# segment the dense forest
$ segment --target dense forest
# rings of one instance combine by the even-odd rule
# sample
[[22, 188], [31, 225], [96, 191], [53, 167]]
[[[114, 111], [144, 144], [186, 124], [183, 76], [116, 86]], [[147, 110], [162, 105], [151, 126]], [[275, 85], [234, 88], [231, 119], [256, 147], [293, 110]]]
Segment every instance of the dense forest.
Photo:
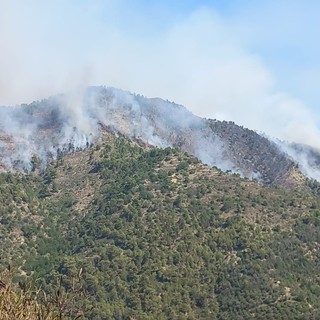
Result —
[[87, 150], [60, 157], [48, 166], [45, 172], [39, 172], [37, 159], [33, 158], [33, 172], [24, 174], [12, 173], [0, 173], [0, 237], [1, 263], [4, 269], [9, 263], [15, 271], [13, 281], [23, 283], [27, 281], [44, 292], [39, 298], [41, 303], [54, 305], [58, 292], [65, 300], [56, 306], [67, 319], [199, 319], [320, 319], [320, 251], [320, 213], [319, 184], [310, 180], [303, 186], [290, 190], [277, 187], [270, 187], [204, 165], [195, 158], [175, 149], [144, 148], [124, 138], [106, 134], [103, 143]]

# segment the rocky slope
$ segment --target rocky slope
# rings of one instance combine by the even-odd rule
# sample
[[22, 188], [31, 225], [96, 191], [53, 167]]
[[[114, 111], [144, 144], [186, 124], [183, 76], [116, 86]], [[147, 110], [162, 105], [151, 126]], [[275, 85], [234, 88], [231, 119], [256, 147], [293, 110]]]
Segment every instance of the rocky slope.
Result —
[[197, 157], [204, 163], [237, 173], [245, 177], [254, 178], [264, 183], [271, 184], [282, 184], [290, 186], [298, 184], [304, 179], [303, 173], [314, 178], [319, 178], [320, 156], [318, 152], [309, 148], [298, 145], [290, 145], [272, 141], [251, 130], [239, 126], [231, 122], [203, 119], [194, 115], [182, 106], [157, 98], [149, 99], [139, 95], [135, 95], [118, 89], [101, 87], [90, 87], [82, 91], [56, 96], [37, 102], [12, 108], [0, 107], [0, 154], [1, 167], [5, 170], [16, 168], [29, 171], [34, 169], [35, 163], [42, 168], [46, 167], [48, 161], [62, 154], [85, 148], [92, 144], [99, 142], [104, 131], [111, 131], [116, 134], [120, 134], [146, 145], [151, 145], [159, 147], [177, 147]]

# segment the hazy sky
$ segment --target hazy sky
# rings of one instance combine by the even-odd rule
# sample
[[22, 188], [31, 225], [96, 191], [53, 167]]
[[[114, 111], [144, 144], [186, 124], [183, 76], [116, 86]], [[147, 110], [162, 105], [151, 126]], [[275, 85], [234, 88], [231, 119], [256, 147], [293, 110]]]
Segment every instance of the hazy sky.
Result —
[[237, 0], [203, 1], [99, 0], [0, 0], [0, 105], [11, 105], [28, 102], [85, 85], [102, 85], [118, 87], [150, 97], [158, 96], [184, 105], [196, 114], [201, 116], [230, 120], [277, 137], [311, 144], [320, 147], [320, 112], [318, 90], [320, 75], [320, 45], [318, 39], [320, 27], [320, 0], [270, 0], [261, 1]]

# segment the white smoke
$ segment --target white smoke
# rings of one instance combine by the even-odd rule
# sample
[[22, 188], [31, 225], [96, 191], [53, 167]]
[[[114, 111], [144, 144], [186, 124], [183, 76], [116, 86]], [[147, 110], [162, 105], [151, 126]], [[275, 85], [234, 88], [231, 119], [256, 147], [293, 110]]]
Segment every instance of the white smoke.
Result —
[[[71, 152], [87, 148], [100, 140], [102, 128], [108, 128], [129, 138], [141, 140], [145, 143], [162, 148], [170, 146], [180, 148], [196, 156], [203, 162], [211, 166], [216, 166], [225, 171], [229, 170], [250, 178], [259, 177], [261, 172], [255, 171], [255, 164], [247, 163], [242, 169], [240, 155], [233, 152], [229, 145], [233, 137], [228, 135], [231, 131], [223, 138], [216, 135], [207, 120], [196, 116], [182, 106], [157, 98], [150, 99], [118, 89], [101, 87], [91, 87], [80, 89], [26, 105], [12, 108], [4, 107], [0, 108], [0, 159], [6, 169], [15, 168], [28, 171], [32, 170], [32, 160], [34, 155], [40, 159], [41, 167], [45, 168], [50, 160], [56, 158], [59, 154]], [[309, 147], [304, 147], [276, 142], [282, 150], [297, 163], [305, 174], [316, 179], [320, 179], [320, 158], [319, 153]], [[236, 130], [237, 134], [242, 134], [242, 129], [230, 123], [227, 128]], [[222, 123], [214, 122], [220, 129], [224, 130]], [[262, 156], [257, 154], [257, 159]]]
[[[233, 164], [224, 158], [223, 144], [218, 137], [213, 137], [207, 127], [205, 120], [194, 115], [185, 108], [170, 102], [159, 99], [148, 99], [119, 89], [99, 87], [84, 88], [27, 105], [13, 108], [0, 107], [0, 125], [1, 131], [0, 141], [2, 148], [1, 159], [7, 168], [15, 168], [27, 170], [32, 169], [31, 160], [35, 154], [41, 161], [42, 167], [46, 166], [49, 160], [58, 156], [59, 152], [70, 152], [86, 148], [100, 139], [101, 135], [101, 128], [109, 127], [113, 130], [133, 139], [139, 139], [150, 145], [163, 148], [170, 146], [180, 147], [195, 155], [206, 164], [218, 166], [226, 170], [234, 169]], [[8, 143], [9, 139], [12, 143]]]
[[149, 144], [164, 148], [169, 144], [155, 134], [153, 125], [142, 110], [136, 96], [120, 90], [92, 87], [75, 91], [30, 104], [19, 107], [11, 108], [4, 107], [0, 108], [0, 127], [1, 131], [0, 141], [2, 149], [1, 158], [6, 167], [14, 167], [26, 170], [31, 170], [31, 160], [34, 155], [40, 158], [43, 167], [48, 163], [48, 157], [55, 158], [59, 152], [69, 152], [86, 148], [98, 140], [101, 135], [100, 126], [111, 127], [130, 138], [139, 138]]
[[320, 150], [311, 147], [307, 145], [301, 144], [290, 143], [277, 140], [275, 140], [276, 144], [278, 145], [281, 150], [291, 157], [293, 161], [299, 165], [299, 168], [303, 174], [310, 178], [320, 181]]
[[[42, 98], [55, 93], [68, 91], [78, 86], [106, 83], [135, 92], [142, 92], [149, 96], [165, 97], [183, 104], [198, 116], [234, 121], [239, 124], [287, 140], [307, 143], [319, 148], [319, 111], [300, 93], [307, 92], [312, 88], [312, 96], [318, 96], [317, 86], [319, 75], [316, 34], [320, 4], [314, 1], [310, 5], [302, 1], [289, 6], [287, 1], [252, 1], [231, 5], [234, 11], [219, 10], [220, 6], [205, 1], [205, 7], [194, 1], [191, 10], [177, 11], [156, 7], [146, 1], [142, 7], [135, 1], [122, 0], [118, 1], [41, 1], [1, 0], [0, 5], [0, 104], [10, 105]], [[286, 64], [306, 51], [314, 60], [298, 58], [302, 62], [307, 60], [309, 70], [304, 70], [301, 66]], [[75, 115], [82, 109], [74, 109], [76, 125], [84, 132], [92, 130], [92, 123], [78, 123], [86, 114]], [[274, 57], [278, 65], [269, 65]], [[179, 4], [180, 10], [191, 6]], [[68, 104], [75, 106], [82, 101]], [[168, 1], [163, 6], [171, 6]]]

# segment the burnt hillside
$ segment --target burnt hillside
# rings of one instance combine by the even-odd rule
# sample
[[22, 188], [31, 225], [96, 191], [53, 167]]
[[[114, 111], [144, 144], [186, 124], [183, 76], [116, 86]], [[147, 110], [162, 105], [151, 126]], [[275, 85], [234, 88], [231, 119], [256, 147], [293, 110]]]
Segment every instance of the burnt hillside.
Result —
[[285, 144], [275, 143], [253, 131], [237, 125], [231, 122], [203, 119], [194, 115], [183, 106], [157, 98], [151, 99], [114, 88], [96, 87], [90, 87], [83, 91], [65, 94], [48, 98], [44, 100], [12, 108], [4, 107], [0, 108], [0, 146], [1, 150], [0, 159], [3, 170], [19, 169], [29, 171], [33, 169], [32, 160], [36, 157], [43, 170], [51, 158], [56, 158], [61, 154], [84, 149], [94, 144], [99, 144], [103, 133], [106, 129], [146, 145], [150, 145], [162, 148], [169, 147], [176, 147], [195, 156], [208, 165], [217, 167], [225, 171], [229, 170], [245, 177], [257, 179], [265, 184], [278, 184], [292, 186], [300, 183], [304, 178], [300, 171], [313, 178], [318, 178], [319, 166], [319, 153], [314, 149], [311, 154], [305, 147], [284, 147]]

